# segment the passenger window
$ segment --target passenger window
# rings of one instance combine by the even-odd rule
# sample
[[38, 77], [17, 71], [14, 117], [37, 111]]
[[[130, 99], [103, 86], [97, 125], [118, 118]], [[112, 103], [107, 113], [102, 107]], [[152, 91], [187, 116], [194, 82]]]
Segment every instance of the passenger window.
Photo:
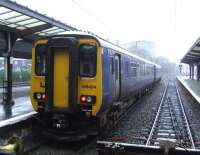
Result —
[[96, 75], [97, 53], [97, 47], [93, 45], [86, 44], [82, 44], [82, 46], [81, 44], [79, 48], [80, 58], [80, 76], [85, 77], [94, 77]]
[[136, 77], [137, 75], [137, 64], [135, 63], [131, 63], [131, 69], [130, 67], [131, 71], [131, 75], [132, 77]]
[[127, 78], [129, 75], [129, 65], [128, 60], [125, 64], [125, 74]]
[[115, 78], [118, 79], [119, 79], [119, 65], [118, 67], [119, 63], [118, 65], [118, 60], [115, 59]]
[[39, 44], [41, 45], [37, 45], [35, 49], [35, 71], [36, 75], [40, 76], [44, 76], [45, 74], [45, 70], [46, 58], [45, 54], [46, 56], [45, 51], [46, 53], [46, 45], [45, 45]]
[[140, 64], [140, 76], [144, 76], [144, 64]]
[[114, 59], [112, 58], [110, 58], [110, 73], [113, 74], [114, 74]]

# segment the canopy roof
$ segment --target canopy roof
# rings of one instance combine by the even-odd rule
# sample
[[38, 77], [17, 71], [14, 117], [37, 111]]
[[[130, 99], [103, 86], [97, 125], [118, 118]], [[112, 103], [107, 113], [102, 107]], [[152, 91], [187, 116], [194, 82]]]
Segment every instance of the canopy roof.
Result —
[[0, 29], [17, 33], [23, 36], [29, 35], [44, 36], [53, 35], [57, 34], [61, 32], [72, 30], [77, 30], [77, 29], [71, 26], [54, 19], [46, 16], [16, 3], [8, 0], [1, 0], [0, 3]]
[[186, 64], [196, 63], [200, 61], [200, 38], [198, 39], [197, 40], [188, 51], [181, 60], [182, 63], [188, 63]]
[[[6, 32], [10, 32], [14, 34], [17, 38], [21, 38], [27, 41], [31, 42], [42, 37], [44, 37], [58, 34], [67, 31], [71, 30], [69, 31], [77, 30], [77, 28], [73, 27], [62, 22], [46, 16], [36, 11], [34, 11], [15, 2], [8, 0], [0, 0], [0, 41], [3, 42], [5, 39], [4, 35], [1, 35], [2, 33]], [[24, 47], [24, 51], [22, 49], [21, 53], [25, 52], [25, 51], [31, 53], [31, 51], [29, 47], [29, 51], [26, 51], [28, 47]], [[6, 45], [1, 44], [0, 46], [4, 46]], [[15, 48], [14, 50], [14, 56], [15, 54]], [[23, 45], [26, 46], [26, 44]], [[23, 57], [23, 55], [20, 56]]]

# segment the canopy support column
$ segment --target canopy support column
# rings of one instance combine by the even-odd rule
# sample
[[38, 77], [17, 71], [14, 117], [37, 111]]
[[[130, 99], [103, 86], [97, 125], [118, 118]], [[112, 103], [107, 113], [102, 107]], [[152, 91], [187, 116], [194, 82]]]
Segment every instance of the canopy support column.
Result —
[[192, 64], [192, 78], [194, 81], [194, 64]]
[[189, 78], [192, 79], [192, 73], [191, 64], [189, 64]]
[[12, 33], [8, 32], [6, 33], [7, 41], [7, 48], [4, 54], [3, 53], [4, 59], [4, 65], [5, 69], [4, 76], [5, 74], [4, 78], [5, 76], [3, 83], [3, 104], [8, 107], [11, 107], [14, 103], [12, 96], [12, 70], [13, 56], [12, 58], [13, 53], [13, 49], [16, 39], [16, 38]]
[[197, 67], [197, 80], [200, 80], [200, 66], [198, 62]]

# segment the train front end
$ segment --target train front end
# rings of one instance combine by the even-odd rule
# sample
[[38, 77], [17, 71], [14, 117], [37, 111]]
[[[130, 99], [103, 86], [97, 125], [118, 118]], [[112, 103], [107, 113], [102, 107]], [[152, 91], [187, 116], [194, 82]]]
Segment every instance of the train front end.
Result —
[[102, 102], [102, 79], [101, 56], [102, 49], [96, 39], [88, 36], [65, 35], [61, 36], [52, 37], [42, 40], [38, 40], [33, 47], [32, 56], [32, 64], [31, 87], [30, 95], [32, 104], [35, 110], [40, 114], [42, 125], [45, 129], [44, 132], [63, 139], [75, 135], [79, 138], [96, 133], [98, 126], [98, 120], [96, 116], [100, 110]]

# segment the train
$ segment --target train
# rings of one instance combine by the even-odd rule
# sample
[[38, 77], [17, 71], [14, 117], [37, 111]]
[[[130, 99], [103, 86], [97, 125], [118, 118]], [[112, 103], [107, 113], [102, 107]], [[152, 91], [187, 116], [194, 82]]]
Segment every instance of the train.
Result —
[[41, 127], [43, 127], [43, 132], [50, 137], [63, 140], [73, 139], [74, 140], [79, 139], [98, 134], [99, 130], [109, 126], [114, 123], [115, 119], [121, 115], [122, 111], [132, 104], [132, 99], [137, 97], [148, 90], [157, 82], [161, 79], [161, 66], [131, 53], [127, 50], [117, 45], [95, 35], [87, 33], [73, 31], [68, 33], [44, 38], [35, 41], [32, 51], [31, 87], [30, 92], [31, 102], [35, 111], [37, 111], [40, 116]]

